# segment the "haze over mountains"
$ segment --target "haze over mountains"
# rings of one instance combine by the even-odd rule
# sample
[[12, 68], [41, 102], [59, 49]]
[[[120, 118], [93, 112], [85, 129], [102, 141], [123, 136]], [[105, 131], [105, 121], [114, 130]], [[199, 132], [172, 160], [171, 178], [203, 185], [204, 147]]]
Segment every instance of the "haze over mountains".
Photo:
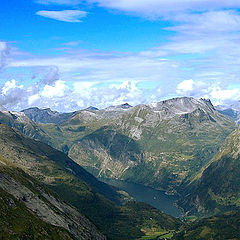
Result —
[[[33, 216], [46, 223], [41, 227], [49, 229], [60, 236], [64, 235], [81, 239], [80, 235], [86, 232], [89, 238], [102, 239], [106, 236], [110, 239], [131, 239], [137, 239], [150, 229], [174, 230], [178, 232], [172, 239], [193, 239], [208, 227], [208, 232], [198, 239], [209, 239], [209, 236], [237, 236], [229, 224], [223, 232], [216, 226], [226, 219], [231, 219], [238, 229], [239, 209], [239, 164], [240, 134], [236, 120], [218, 108], [214, 107], [210, 100], [181, 97], [144, 105], [131, 106], [127, 103], [98, 110], [93, 107], [71, 113], [59, 113], [46, 109], [33, 108], [17, 112], [10, 112], [3, 108], [0, 111], [0, 150], [3, 181], [0, 187], [4, 196], [10, 194], [11, 199], [20, 197], [23, 211], [35, 211], [29, 203], [35, 199], [33, 189], [37, 188], [38, 194], [44, 197], [43, 203], [47, 200], [54, 206], [58, 203], [60, 212], [52, 212], [58, 215], [59, 223], [54, 223], [45, 216], [41, 207]], [[178, 220], [166, 215], [147, 205], [131, 202], [130, 197], [114, 188], [98, 181], [95, 177], [114, 179], [140, 184], [165, 191], [169, 194], [175, 194], [179, 196], [178, 206], [181, 207], [185, 216], [205, 217], [219, 214], [215, 222], [210, 218], [202, 221], [197, 225], [185, 225]], [[78, 229], [79, 222], [74, 222], [72, 227], [64, 227], [67, 221], [73, 222], [77, 215], [87, 226]], [[21, 188], [31, 192], [27, 195], [20, 192]], [[34, 181], [33, 188], [28, 187], [28, 181]], [[47, 191], [51, 197], [51, 201], [46, 196]], [[71, 212], [68, 217], [64, 215], [67, 211]], [[19, 172], [20, 179], [15, 177]], [[234, 211], [226, 215], [226, 211]], [[86, 221], [81, 214], [87, 216]], [[52, 224], [58, 228], [52, 229]], [[209, 227], [209, 221], [213, 224]], [[38, 185], [44, 186], [39, 189]], [[149, 217], [153, 219], [148, 222]]]
[[220, 105], [215, 108], [221, 113], [231, 118], [237, 122], [238, 124], [240, 121], [240, 101], [239, 101], [235, 103], [230, 105]]

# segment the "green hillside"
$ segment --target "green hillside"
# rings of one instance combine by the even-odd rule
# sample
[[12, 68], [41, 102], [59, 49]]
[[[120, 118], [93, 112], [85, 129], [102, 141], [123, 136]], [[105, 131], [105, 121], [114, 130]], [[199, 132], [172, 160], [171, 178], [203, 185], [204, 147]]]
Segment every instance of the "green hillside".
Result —
[[226, 239], [236, 240], [240, 239], [240, 212], [227, 212], [224, 214], [215, 216], [208, 218], [206, 218], [191, 224], [189, 224], [171, 239], [178, 240], [228, 240]]
[[227, 138], [220, 150], [207, 166], [204, 168], [202, 170], [199, 174], [189, 185], [185, 186], [186, 191], [182, 194], [186, 196], [178, 203], [186, 209], [190, 210], [191, 213], [196, 214], [209, 214], [216, 213], [220, 211], [238, 207], [240, 206], [240, 135], [240, 129], [237, 129], [229, 136]]
[[[49, 146], [38, 141], [32, 140], [27, 138], [5, 125], [0, 124], [0, 154], [4, 160], [1, 161], [3, 165], [18, 167], [23, 170], [28, 174], [36, 178], [52, 190], [57, 193], [59, 197], [73, 206], [81, 213], [88, 217], [100, 230], [103, 234], [107, 235], [109, 239], [134, 239], [145, 235], [143, 230], [146, 226], [160, 229], [175, 230], [181, 225], [180, 221], [168, 216], [153, 208], [147, 205], [133, 202], [121, 205], [121, 195], [112, 187], [99, 181], [60, 151], [55, 150]], [[138, 214], [133, 213], [136, 206], [138, 209]]]
[[116, 108], [98, 111], [90, 110], [83, 110], [78, 112], [71, 118], [60, 125], [44, 124], [40, 126], [47, 134], [51, 139], [51, 145], [67, 153], [73, 160], [98, 177], [115, 178], [142, 184], [171, 192], [175, 192], [179, 185], [184, 181], [190, 180], [204, 165], [208, 163], [217, 152], [227, 135], [233, 131], [236, 126], [234, 122], [217, 112], [209, 101], [205, 100], [198, 100], [191, 98], [176, 98], [157, 103], [157, 106], [145, 105], [141, 105], [123, 110]]

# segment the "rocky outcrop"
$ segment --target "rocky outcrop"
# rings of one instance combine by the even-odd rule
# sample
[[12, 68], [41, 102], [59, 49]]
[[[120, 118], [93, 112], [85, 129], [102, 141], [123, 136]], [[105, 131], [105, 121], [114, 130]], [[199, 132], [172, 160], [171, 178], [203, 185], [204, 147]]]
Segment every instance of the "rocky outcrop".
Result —
[[[75, 209], [71, 207], [58, 198], [58, 199], [52, 195], [43, 188], [40, 184], [38, 185], [36, 180], [32, 179], [27, 175], [18, 170], [13, 168], [9, 169], [3, 168], [0, 164], [0, 188], [2, 189], [19, 201], [23, 203], [32, 213], [45, 222], [57, 227], [67, 230], [71, 234], [77, 239], [83, 239], [81, 240], [91, 239], [102, 240], [106, 239], [87, 218], [82, 215]], [[11, 175], [13, 174], [8, 174], [8, 172], [18, 174], [17, 179], [14, 179]]]

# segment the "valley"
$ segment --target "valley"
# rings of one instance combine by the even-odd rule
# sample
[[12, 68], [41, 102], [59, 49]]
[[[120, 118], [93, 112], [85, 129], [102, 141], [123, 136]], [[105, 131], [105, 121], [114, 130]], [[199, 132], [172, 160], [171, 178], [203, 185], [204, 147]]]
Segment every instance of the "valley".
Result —
[[[36, 108], [20, 112], [11, 112], [5, 109], [0, 112], [0, 160], [2, 175], [8, 181], [0, 186], [3, 201], [14, 202], [18, 199], [22, 211], [38, 221], [42, 221], [42, 228], [47, 228], [48, 236], [53, 238], [61, 236], [65, 239], [80, 239], [81, 234], [72, 227], [66, 229], [65, 224], [52, 222], [46, 218], [40, 209], [34, 210], [27, 202], [34, 202], [35, 196], [30, 193], [36, 191], [49, 201], [44, 192], [37, 186], [41, 186], [51, 197], [52, 209], [59, 208], [59, 202], [63, 201], [61, 208], [65, 215], [67, 210], [75, 213], [74, 217], [58, 216], [68, 222], [80, 215], [86, 225], [84, 232], [88, 232], [90, 239], [136, 240], [141, 239], [196, 239], [199, 234], [206, 240], [210, 236], [225, 236], [237, 236], [230, 226], [226, 226], [226, 231], [218, 228], [218, 224], [228, 218], [232, 221], [238, 221], [239, 196], [238, 181], [240, 135], [237, 123], [231, 118], [219, 113], [209, 100], [183, 97], [171, 99], [152, 104], [132, 106], [124, 104], [103, 109], [90, 108], [67, 114], [60, 114], [49, 109], [43, 110]], [[20, 231], [14, 230], [20, 236], [32, 236], [37, 226], [33, 225], [31, 230], [25, 230], [24, 225]], [[24, 194], [18, 190], [10, 191], [13, 184], [24, 189]], [[6, 231], [3, 233], [11, 239], [10, 232]], [[28, 191], [31, 182], [37, 183]], [[24, 177], [16, 178], [17, 174]], [[84, 235], [82, 239], [88, 239]]]
[[169, 195], [167, 194], [163, 191], [156, 190], [152, 188], [137, 184], [127, 182], [118, 180], [106, 179], [99, 179], [102, 181], [108, 184], [118, 188], [126, 192], [135, 199], [140, 202], [144, 202], [148, 204], [169, 215], [173, 216], [177, 218], [181, 217], [182, 213], [180, 209], [179, 209], [175, 206], [175, 202], [180, 198], [175, 195]]
[[225, 116], [217, 112], [210, 101], [202, 99], [198, 100], [191, 98], [175, 98], [154, 104], [146, 105], [139, 105], [135, 107], [128, 105], [121, 105], [107, 108], [103, 110], [81, 110], [66, 121], [58, 125], [48, 124], [41, 124], [37, 126], [44, 132], [50, 145], [66, 153], [77, 163], [84, 167], [87, 171], [91, 172], [94, 176], [113, 179], [119, 179], [167, 191], [170, 193], [176, 192], [178, 187], [185, 181], [190, 180], [202, 167], [206, 165], [217, 152], [227, 135], [231, 133], [236, 127], [236, 123]]

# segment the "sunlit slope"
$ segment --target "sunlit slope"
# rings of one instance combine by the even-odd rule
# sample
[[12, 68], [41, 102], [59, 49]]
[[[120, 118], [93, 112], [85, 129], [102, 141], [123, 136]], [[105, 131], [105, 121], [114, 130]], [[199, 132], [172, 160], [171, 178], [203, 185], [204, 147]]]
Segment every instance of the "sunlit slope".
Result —
[[[101, 177], [118, 178], [168, 190], [174, 189], [184, 180], [189, 179], [197, 173], [215, 154], [227, 135], [235, 129], [235, 124], [226, 117], [218, 113], [209, 101], [205, 100], [197, 100], [190, 98], [177, 98], [158, 103], [154, 105], [141, 105], [121, 111], [111, 110], [86, 112], [80, 112], [68, 121], [60, 126], [62, 136], [55, 139], [60, 143], [61, 139], [65, 139], [65, 142], [60, 144], [58, 148], [67, 149], [70, 157], [95, 175]], [[44, 128], [51, 136], [54, 133], [46, 126]]]

